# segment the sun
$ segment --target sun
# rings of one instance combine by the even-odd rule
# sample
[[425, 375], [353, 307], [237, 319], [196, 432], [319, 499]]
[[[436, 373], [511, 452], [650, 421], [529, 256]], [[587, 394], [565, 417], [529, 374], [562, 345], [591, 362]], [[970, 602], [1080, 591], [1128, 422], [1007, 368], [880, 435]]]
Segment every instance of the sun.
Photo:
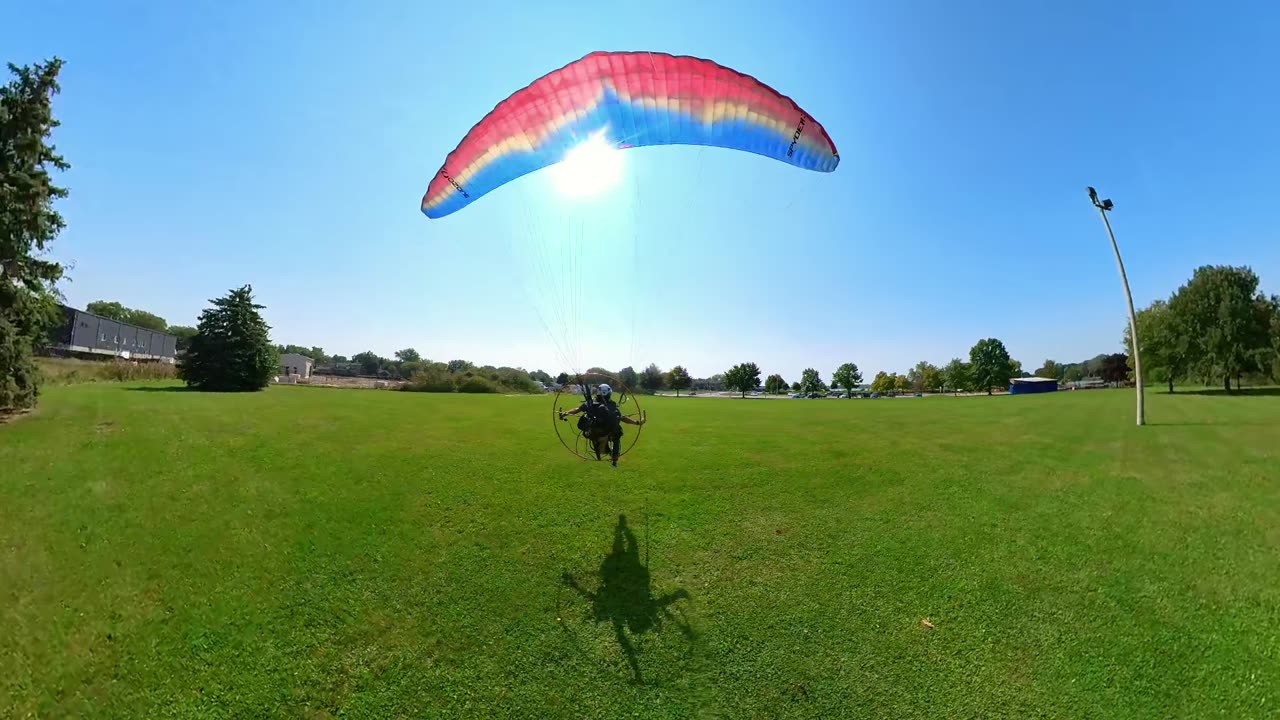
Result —
[[601, 133], [590, 137], [568, 151], [562, 161], [551, 166], [547, 169], [556, 188], [563, 196], [579, 198], [598, 195], [616, 186], [622, 180], [623, 168], [622, 155]]

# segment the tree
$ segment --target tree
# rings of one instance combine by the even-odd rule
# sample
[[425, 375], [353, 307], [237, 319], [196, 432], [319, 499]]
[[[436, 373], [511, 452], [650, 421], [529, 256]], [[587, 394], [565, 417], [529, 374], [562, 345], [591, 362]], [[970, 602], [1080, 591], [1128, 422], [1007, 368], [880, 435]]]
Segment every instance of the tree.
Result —
[[799, 384], [798, 392], [803, 394], [820, 393], [826, 391], [826, 386], [817, 370], [812, 368], [808, 368], [803, 371], [801, 380]]
[[905, 377], [908, 387], [903, 389], [910, 389], [918, 392], [922, 392], [924, 388], [924, 368], [929, 364], [925, 361], [921, 361], [915, 366], [909, 369]]
[[93, 314], [152, 330], [160, 332], [167, 332], [168, 326], [166, 320], [150, 312], [127, 307], [116, 301], [104, 301], [100, 300], [91, 302], [86, 305], [86, 311]]
[[400, 377], [407, 379], [411, 379], [426, 369], [429, 363], [421, 361], [400, 362], [398, 370]]
[[1273, 295], [1270, 300], [1270, 311], [1271, 317], [1270, 326], [1271, 330], [1272, 352], [1271, 375], [1274, 381], [1280, 382], [1280, 295]]
[[1087, 361], [1083, 364], [1086, 377], [1096, 377], [1100, 376], [1102, 366], [1108, 354], [1102, 353]]
[[1112, 383], [1117, 383], [1124, 382], [1129, 376], [1128, 357], [1122, 352], [1106, 356], [1101, 369], [1101, 377], [1105, 382]]
[[1013, 373], [1013, 364], [1005, 347], [999, 339], [987, 338], [976, 343], [970, 351], [970, 379], [975, 389], [984, 389], [990, 396], [993, 387], [1007, 387]]
[[949, 388], [956, 393], [963, 390], [968, 390], [971, 386], [969, 365], [958, 358], [954, 358], [941, 370], [943, 388]]
[[852, 398], [854, 390], [862, 381], [863, 377], [857, 365], [851, 362], [847, 362], [838, 367], [832, 376], [833, 384], [845, 389], [847, 397]]
[[907, 392], [911, 390], [913, 385], [910, 379], [905, 375], [895, 375], [895, 390], [902, 392]]
[[396, 351], [394, 354], [397, 360], [402, 363], [411, 362], [419, 362], [423, 359], [417, 349], [409, 348]]
[[871, 384], [871, 388], [872, 392], [884, 395], [893, 391], [896, 384], [894, 375], [881, 371], [876, 374]]
[[649, 392], [656, 392], [664, 388], [665, 380], [664, 374], [657, 365], [652, 363], [642, 372], [640, 380], [640, 384], [643, 389]]
[[694, 379], [692, 387], [696, 390], [703, 391], [718, 392], [724, 389], [724, 376], [721, 372], [708, 378]]
[[[1149, 372], [1144, 369], [1144, 383], [1148, 380], [1157, 384], [1166, 383], [1172, 388], [1172, 379], [1165, 367], [1154, 367]], [[1132, 372], [1132, 361], [1133, 359], [1131, 355], [1127, 355], [1128, 365], [1128, 369]]]
[[766, 378], [764, 385], [765, 392], [769, 394], [781, 394], [786, 392], [788, 386], [784, 379], [779, 374], [772, 374]]
[[254, 391], [264, 389], [278, 370], [278, 351], [270, 341], [269, 327], [258, 312], [264, 306], [254, 303], [251, 286], [246, 285], [212, 301], [213, 307], [202, 311], [195, 335], [179, 368], [180, 374], [188, 386], [201, 390], [221, 392]]
[[916, 392], [922, 392], [936, 389], [941, 386], [941, 370], [927, 361], [921, 361], [908, 372], [907, 377], [911, 388]]
[[322, 348], [313, 346], [308, 353], [303, 353], [312, 358], [316, 365], [325, 364], [331, 360], [331, 359]]
[[358, 364], [361, 374], [366, 375], [376, 375], [382, 368], [384, 363], [382, 358], [372, 351], [368, 350], [352, 356], [351, 362]]
[[790, 387], [791, 391], [795, 393], [799, 393], [801, 389], [801, 385], [798, 381], [792, 383]]
[[144, 328], [159, 332], [166, 332], [168, 328], [167, 320], [150, 312], [134, 309], [126, 322]]
[[1017, 378], [1030, 377], [1030, 373], [1024, 371], [1021, 361], [1010, 359], [1010, 378]]
[[186, 326], [170, 326], [166, 331], [176, 337], [176, 350], [179, 352], [184, 352], [189, 348], [190, 340], [197, 332], [197, 328]]
[[[1169, 393], [1174, 392], [1174, 383], [1187, 375], [1190, 356], [1191, 336], [1165, 300], [1156, 300], [1148, 307], [1137, 311], [1136, 318], [1145, 376], [1150, 367], [1150, 377], [1167, 383]], [[1123, 330], [1123, 341], [1129, 360], [1129, 366], [1132, 370], [1132, 342], [1127, 322]]]
[[1081, 364], [1073, 364], [1066, 369], [1063, 375], [1065, 380], [1069, 382], [1078, 382], [1084, 379], [1085, 375], [1085, 366]]
[[761, 370], [753, 361], [736, 365], [725, 373], [723, 383], [726, 388], [740, 392], [744, 398], [747, 392], [752, 391], [759, 387]]
[[677, 365], [667, 372], [665, 380], [666, 386], [676, 391], [678, 398], [680, 390], [687, 389], [692, 383], [692, 379], [685, 368]]
[[1036, 370], [1035, 375], [1037, 377], [1056, 380], [1061, 379], [1061, 372], [1057, 363], [1051, 359], [1046, 359], [1042, 367]]
[[552, 384], [552, 377], [547, 373], [539, 369], [529, 373], [529, 377], [534, 380], [545, 385], [549, 385]]
[[1261, 369], [1262, 352], [1271, 344], [1267, 300], [1258, 290], [1258, 277], [1249, 267], [1203, 266], [1193, 272], [1193, 277], [1176, 291], [1168, 305], [1190, 339], [1191, 365], [1204, 377], [1215, 376], [1223, 380], [1225, 390], [1230, 393], [1232, 378], [1238, 382], [1243, 373]]
[[122, 322], [127, 322], [127, 318], [132, 309], [126, 307], [118, 301], [110, 301], [98, 300], [87, 303], [85, 310], [89, 313]]
[[631, 366], [627, 366], [618, 372], [618, 380], [627, 388], [634, 388], [638, 387], [639, 377], [635, 370]]
[[556, 377], [556, 384], [561, 386], [566, 385], [569, 381], [569, 377], [567, 373], [561, 371]]
[[350, 362], [349, 358], [345, 356], [341, 355], [334, 355], [329, 358], [331, 363], [336, 364], [345, 364]]
[[735, 365], [723, 374], [723, 387], [728, 390], [739, 391], [745, 382], [744, 376], [740, 365]]
[[16, 77], [0, 89], [0, 410], [19, 410], [35, 406], [39, 393], [39, 374], [31, 355], [56, 320], [57, 282], [64, 275], [61, 264], [41, 259], [66, 223], [53, 206], [53, 200], [68, 196], [67, 190], [52, 184], [49, 169], [65, 170], [71, 167], [46, 140], [59, 123], [52, 114], [52, 98], [60, 89], [57, 79], [63, 61], [56, 57], [46, 63], [27, 66], [7, 65]]
[[281, 354], [297, 354], [309, 357], [313, 360], [316, 360], [310, 348], [305, 347], [298, 345], [290, 344], [288, 345], [277, 345], [277, 351]]
[[[450, 373], [462, 373], [474, 369], [474, 365], [470, 362], [465, 360], [452, 360], [447, 363], [446, 369]], [[357, 356], [352, 359], [358, 361], [359, 356]]]
[[941, 389], [943, 385], [943, 378], [941, 369], [936, 366], [928, 363], [923, 373], [924, 381], [924, 388], [929, 391], [936, 391]]

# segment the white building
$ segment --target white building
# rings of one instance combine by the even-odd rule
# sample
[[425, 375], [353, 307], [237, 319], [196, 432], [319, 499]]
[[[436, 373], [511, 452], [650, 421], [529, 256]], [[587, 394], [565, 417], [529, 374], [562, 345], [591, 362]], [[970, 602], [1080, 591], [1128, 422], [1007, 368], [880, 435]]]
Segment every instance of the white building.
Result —
[[279, 356], [280, 368], [280, 375], [285, 376], [297, 376], [300, 378], [310, 378], [314, 362], [311, 358], [303, 355], [292, 353], [284, 353]]

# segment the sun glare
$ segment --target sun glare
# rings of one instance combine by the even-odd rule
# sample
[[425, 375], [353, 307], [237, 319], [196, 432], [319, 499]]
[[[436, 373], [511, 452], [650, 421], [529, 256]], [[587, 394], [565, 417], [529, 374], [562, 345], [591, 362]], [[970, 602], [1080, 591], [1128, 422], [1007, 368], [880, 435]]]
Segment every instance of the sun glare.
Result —
[[622, 154], [601, 135], [594, 135], [567, 152], [563, 160], [547, 169], [557, 190], [566, 197], [587, 197], [603, 193], [619, 183], [623, 172]]

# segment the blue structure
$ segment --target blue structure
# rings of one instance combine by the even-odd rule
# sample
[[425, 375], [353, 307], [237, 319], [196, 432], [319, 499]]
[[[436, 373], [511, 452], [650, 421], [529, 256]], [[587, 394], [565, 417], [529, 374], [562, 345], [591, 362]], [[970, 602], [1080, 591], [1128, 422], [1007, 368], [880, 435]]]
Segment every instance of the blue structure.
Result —
[[1058, 390], [1058, 380], [1035, 377], [1031, 378], [1018, 378], [1011, 380], [1009, 387], [1009, 393], [1012, 395], [1054, 392]]

